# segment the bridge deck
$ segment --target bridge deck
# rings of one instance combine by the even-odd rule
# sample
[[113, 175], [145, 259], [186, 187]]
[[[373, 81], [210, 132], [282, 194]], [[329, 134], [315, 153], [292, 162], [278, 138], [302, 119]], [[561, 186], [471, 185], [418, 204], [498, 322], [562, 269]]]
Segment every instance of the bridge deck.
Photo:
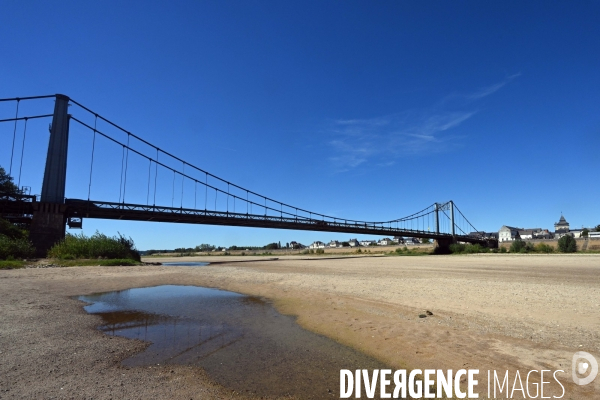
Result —
[[[299, 216], [293, 217], [278, 215], [264, 215], [168, 207], [119, 203], [67, 199], [68, 217], [129, 220], [216, 225], [237, 226], [298, 230], [364, 234], [384, 236], [400, 236], [435, 239], [453, 239], [452, 235], [427, 231], [396, 228], [383, 224], [378, 224], [347, 222], [342, 219], [338, 220], [319, 220]], [[454, 235], [455, 240], [464, 242], [486, 244], [486, 240], [464, 235]]]
[[[300, 216], [270, 215], [249, 214], [218, 211], [119, 203], [73, 199], [66, 199], [66, 218], [86, 218], [179, 223], [250, 227], [297, 230], [363, 234], [383, 236], [397, 236], [447, 240], [451, 239], [462, 242], [487, 244], [486, 239], [463, 235], [454, 235], [427, 231], [398, 228], [381, 223], [367, 223], [349, 222], [342, 219], [338, 220], [325, 220], [313, 219]], [[23, 216], [32, 215], [35, 207], [35, 199], [28, 199], [23, 200], [7, 199], [0, 199], [0, 213], [4, 215]]]

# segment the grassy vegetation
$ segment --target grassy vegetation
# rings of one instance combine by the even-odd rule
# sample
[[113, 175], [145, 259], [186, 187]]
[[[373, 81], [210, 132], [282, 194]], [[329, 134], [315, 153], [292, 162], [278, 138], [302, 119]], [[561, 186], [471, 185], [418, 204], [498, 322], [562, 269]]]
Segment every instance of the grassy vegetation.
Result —
[[539, 243], [536, 245], [531, 244], [533, 243], [528, 243], [521, 240], [516, 240], [511, 244], [510, 249], [510, 253], [543, 253], [547, 254], [555, 252], [555, 249], [551, 246], [547, 244], [543, 243]]
[[421, 251], [417, 248], [413, 249], [409, 249], [409, 248], [405, 246], [403, 247], [399, 247], [394, 250], [389, 252], [388, 255], [399, 256], [419, 256], [428, 255], [431, 253], [428, 251]]
[[323, 249], [306, 249], [301, 253], [304, 254], [325, 254], [325, 250]]
[[128, 259], [140, 262], [140, 254], [135, 248], [133, 240], [120, 235], [111, 237], [97, 232], [93, 235], [88, 237], [83, 234], [77, 235], [67, 234], [65, 239], [53, 246], [48, 253], [48, 257], [64, 260], [89, 259]]
[[[450, 254], [467, 254], [490, 253], [507, 253], [508, 251], [504, 246], [497, 249], [492, 249], [476, 244], [464, 244], [458, 243], [450, 245]], [[555, 249], [550, 245], [543, 243], [539, 243], [536, 245], [523, 241], [517, 240], [512, 242], [510, 248], [510, 253], [540, 253], [547, 254], [555, 252]]]
[[142, 263], [129, 258], [124, 259], [85, 259], [65, 260], [65, 259], [57, 261], [57, 265], [58, 264], [65, 267], [84, 266], [129, 266], [140, 265]]
[[0, 270], [5, 269], [16, 269], [23, 268], [25, 264], [25, 262], [24, 261], [12, 260], [0, 260]]

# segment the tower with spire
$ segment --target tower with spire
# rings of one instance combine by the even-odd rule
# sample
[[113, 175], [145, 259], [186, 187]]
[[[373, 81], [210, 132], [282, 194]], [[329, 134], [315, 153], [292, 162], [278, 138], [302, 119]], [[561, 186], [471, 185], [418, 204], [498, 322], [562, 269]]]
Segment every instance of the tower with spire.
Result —
[[554, 224], [555, 230], [555, 234], [564, 234], [569, 232], [570, 228], [569, 224], [561, 213], [561, 216], [558, 222]]

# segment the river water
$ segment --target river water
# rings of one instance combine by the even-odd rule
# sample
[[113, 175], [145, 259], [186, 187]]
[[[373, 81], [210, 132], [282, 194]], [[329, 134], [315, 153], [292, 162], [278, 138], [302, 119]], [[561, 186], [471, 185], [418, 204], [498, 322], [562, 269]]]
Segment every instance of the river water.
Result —
[[263, 299], [231, 292], [195, 286], [164, 285], [155, 287], [139, 288], [82, 296], [78, 298], [91, 304], [84, 306], [87, 312], [101, 316], [104, 323], [98, 328], [105, 333], [152, 342], [146, 350], [123, 361], [124, 366], [137, 366], [169, 363], [197, 365], [201, 367], [217, 382], [228, 388], [261, 396], [282, 396], [289, 395], [304, 399], [339, 398], [340, 369], [365, 369], [386, 368], [380, 362], [332, 340], [301, 328], [292, 317], [279, 314], [269, 302]]

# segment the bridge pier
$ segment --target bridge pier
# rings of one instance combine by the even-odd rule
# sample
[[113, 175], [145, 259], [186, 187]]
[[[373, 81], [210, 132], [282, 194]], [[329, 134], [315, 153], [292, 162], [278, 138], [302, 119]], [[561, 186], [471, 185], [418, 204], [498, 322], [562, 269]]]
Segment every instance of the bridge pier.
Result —
[[36, 249], [36, 257], [46, 257], [48, 251], [53, 245], [61, 240], [65, 238], [66, 212], [67, 205], [63, 204], [38, 202], [32, 204], [34, 210], [32, 222], [30, 230], [30, 239]]
[[65, 237], [66, 214], [65, 193], [69, 124], [68, 105], [69, 97], [57, 93], [51, 129], [42, 188], [41, 202], [35, 203], [30, 234], [30, 239], [36, 249], [36, 256], [45, 257], [49, 249], [56, 243]]
[[499, 248], [499, 244], [498, 240], [487, 240], [487, 247], [491, 249], [497, 249]]
[[436, 240], [435, 239], [434, 254], [450, 254], [450, 245], [456, 243], [456, 240], [453, 238], [441, 238]]

